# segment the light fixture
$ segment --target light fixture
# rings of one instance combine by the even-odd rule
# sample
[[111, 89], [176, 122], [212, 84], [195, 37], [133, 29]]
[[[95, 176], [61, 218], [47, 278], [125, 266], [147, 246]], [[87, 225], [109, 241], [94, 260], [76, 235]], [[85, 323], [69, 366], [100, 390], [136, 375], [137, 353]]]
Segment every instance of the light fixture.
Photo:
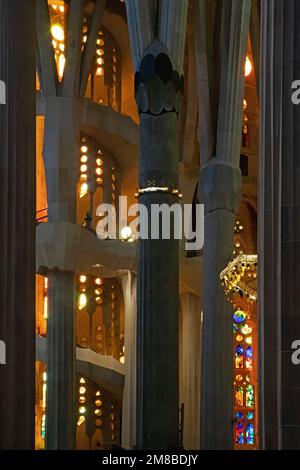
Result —
[[120, 233], [122, 241], [123, 240], [128, 241], [132, 236], [132, 231], [130, 227], [128, 226], [122, 228]]

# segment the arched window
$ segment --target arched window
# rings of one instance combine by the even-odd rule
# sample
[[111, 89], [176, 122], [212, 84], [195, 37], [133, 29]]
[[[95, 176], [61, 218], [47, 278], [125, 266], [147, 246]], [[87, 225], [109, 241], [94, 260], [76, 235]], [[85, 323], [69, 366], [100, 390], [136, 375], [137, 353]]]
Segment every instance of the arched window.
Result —
[[50, 20], [50, 25], [52, 45], [55, 59], [57, 67], [57, 73], [59, 81], [61, 81], [63, 77], [65, 65], [65, 37], [66, 15], [67, 6], [64, 1], [60, 0], [48, 0]]
[[234, 359], [234, 385], [233, 389], [234, 395], [234, 416], [235, 420], [234, 431], [234, 441], [235, 449], [246, 448], [255, 448], [255, 421], [256, 417], [255, 398], [255, 376], [254, 363], [255, 359], [253, 349], [255, 332], [253, 328], [254, 324], [247, 309], [237, 308], [233, 313]]
[[82, 135], [80, 146], [80, 158], [78, 164], [77, 202], [77, 223], [91, 229], [95, 229], [95, 225], [96, 211], [98, 206], [103, 203], [110, 203], [115, 205], [117, 200], [117, 190], [118, 186], [116, 164], [112, 156], [102, 150], [101, 146], [91, 137], [86, 135]]
[[112, 393], [108, 392], [101, 386], [85, 376], [77, 376], [77, 417], [76, 448], [79, 450], [103, 450], [108, 448], [111, 444], [120, 445], [121, 406]]
[[123, 343], [124, 334], [123, 311], [121, 308], [122, 294], [119, 284], [115, 279], [102, 278], [83, 274], [78, 276], [77, 287], [77, 307], [76, 326], [77, 346], [85, 348], [89, 348], [100, 354], [113, 356], [118, 360], [122, 362], [121, 358], [124, 358]]
[[[121, 111], [121, 55], [116, 42], [112, 35], [106, 28], [102, 27], [98, 34], [92, 68], [90, 73], [86, 92], [86, 96], [97, 103], [112, 107], [116, 111]], [[84, 29], [83, 42], [86, 42], [87, 38], [87, 27], [85, 24]]]

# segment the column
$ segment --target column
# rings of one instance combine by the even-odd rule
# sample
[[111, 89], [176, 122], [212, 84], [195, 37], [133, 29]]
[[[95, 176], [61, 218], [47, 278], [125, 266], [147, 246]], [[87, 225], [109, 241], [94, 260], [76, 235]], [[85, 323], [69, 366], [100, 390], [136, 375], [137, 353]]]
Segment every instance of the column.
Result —
[[180, 295], [181, 316], [180, 337], [180, 359], [180, 403], [184, 403], [183, 438], [183, 445], [185, 450], [194, 450], [200, 448], [200, 373], [201, 347], [202, 318], [200, 306], [200, 298], [189, 292]]
[[240, 189], [241, 181], [240, 168], [212, 161], [202, 169], [200, 179], [205, 209], [204, 225], [205, 229], [204, 244], [204, 282], [203, 286], [204, 304], [201, 383], [201, 448], [210, 449], [233, 449], [233, 394], [232, 390], [233, 360], [232, 355], [233, 346], [232, 305], [226, 300], [220, 280], [220, 274], [232, 258], [233, 246], [233, 233], [235, 220], [240, 200]]
[[[198, 0], [195, 15], [196, 53], [198, 72], [199, 118], [201, 124], [199, 128], [199, 140], [202, 165], [199, 186], [199, 199], [205, 204], [204, 281], [203, 291], [204, 303], [201, 385], [201, 449], [232, 449], [233, 445], [232, 350], [232, 308], [226, 300], [220, 281], [220, 273], [232, 258], [233, 234], [234, 224], [240, 201], [241, 176], [239, 166], [242, 118], [242, 106], [244, 94], [244, 66], [246, 55], [249, 27], [251, 0], [235, 0], [218, 4], [214, 11], [207, 7], [207, 2]], [[219, 49], [210, 45], [220, 44]]]
[[6, 343], [6, 364], [0, 364], [0, 418], [1, 422], [0, 433], [0, 450], [34, 449], [35, 379], [35, 9], [33, 0], [2, 0], [0, 4], [0, 80], [6, 84], [6, 104], [0, 105], [0, 249], [1, 256], [0, 271], [0, 339]]
[[124, 343], [125, 347], [125, 378], [123, 394], [122, 413], [122, 447], [126, 449], [132, 449], [136, 443], [136, 312], [137, 308], [136, 299], [136, 275], [128, 270], [122, 277], [122, 283], [125, 317], [125, 339]]
[[300, 447], [300, 410], [299, 406], [300, 386], [300, 365], [292, 363], [292, 343], [300, 338], [299, 290], [300, 276], [299, 266], [300, 260], [300, 204], [299, 196], [300, 174], [300, 160], [299, 156], [300, 142], [299, 128], [300, 124], [300, 106], [292, 103], [292, 81], [300, 79], [300, 38], [299, 34], [300, 4], [299, 0], [284, 0], [280, 2], [272, 0], [261, 4], [261, 22], [262, 26], [260, 100], [261, 113], [260, 122], [260, 202], [259, 225], [259, 311], [260, 349], [259, 353], [260, 423], [261, 447], [265, 449], [295, 449]]
[[[173, 238], [172, 230], [170, 239], [163, 239], [160, 230], [159, 239], [139, 240], [138, 259], [137, 303], [138, 307], [137, 330], [137, 445], [138, 449], [166, 449], [178, 446], [179, 412], [179, 350], [178, 322], [179, 300], [178, 294], [179, 286], [179, 242]], [[178, 202], [178, 196], [172, 192], [178, 188], [178, 107], [182, 91], [181, 77], [173, 68], [168, 51], [159, 41], [154, 41], [146, 48], [139, 71], [136, 75], [136, 94], [140, 117], [140, 193], [139, 202], [147, 207], [149, 215], [149, 229], [155, 222], [150, 213], [152, 205], [165, 204], [170, 207]], [[163, 193], [159, 188], [169, 188]]]
[[[145, 205], [150, 213], [153, 204], [170, 206], [179, 201], [174, 191], [178, 190], [178, 117], [183, 85], [182, 74], [188, 4], [187, 0], [141, 0], [127, 0], [126, 5], [133, 60], [136, 72], [135, 79], [135, 88], [136, 100], [140, 117], [140, 173], [139, 177], [140, 193], [139, 202]], [[164, 240], [160, 232], [158, 239], [140, 240], [138, 252], [137, 313], [137, 445], [138, 449], [166, 449], [178, 446], [179, 410], [179, 360], [178, 356], [179, 340], [178, 336], [179, 282], [179, 249], [178, 240], [172, 239], [173, 234], [171, 229], [171, 240]], [[150, 225], [152, 220], [150, 215], [148, 221]], [[163, 192], [160, 188], [166, 188]]]
[[75, 403], [74, 399], [75, 391], [75, 364], [74, 299], [75, 295], [74, 286], [74, 277], [72, 273], [58, 272], [50, 271], [49, 276], [48, 287], [49, 309], [47, 328], [47, 398], [46, 421], [46, 449], [62, 449], [69, 450], [74, 448], [75, 436]]

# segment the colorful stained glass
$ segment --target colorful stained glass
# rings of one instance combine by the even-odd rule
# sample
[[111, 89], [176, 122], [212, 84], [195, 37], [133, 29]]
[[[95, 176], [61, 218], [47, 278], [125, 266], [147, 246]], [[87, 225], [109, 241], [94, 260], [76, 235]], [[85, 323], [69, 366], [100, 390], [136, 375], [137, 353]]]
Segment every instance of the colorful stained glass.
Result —
[[244, 429], [242, 424], [241, 423], [237, 423], [236, 425], [235, 434], [235, 439], [237, 444], [244, 444]]
[[233, 333], [236, 333], [238, 329], [238, 324], [237, 326], [234, 322], [233, 325]]
[[250, 420], [253, 419], [254, 415], [255, 414], [251, 411], [252, 412], [247, 412], [247, 416], [246, 414], [247, 418], [248, 419]]
[[252, 423], [249, 423], [246, 428], [246, 444], [253, 445], [254, 443], [254, 427]]
[[245, 351], [245, 364], [247, 369], [252, 369], [252, 364], [253, 354], [252, 347], [250, 346], [248, 346]]
[[[238, 386], [237, 386], [235, 394], [235, 406], [236, 406], [240, 407], [243, 406], [243, 397], [244, 391], [242, 386], [240, 385]], [[247, 406], [249, 406], [248, 404]]]
[[236, 337], [236, 341], [239, 342], [241, 342], [243, 340], [243, 336], [241, 335], [237, 335]]
[[243, 351], [244, 351], [242, 346], [240, 345], [239, 344], [236, 348], [235, 353], [235, 367], [238, 368], [243, 368]]
[[254, 405], [254, 390], [252, 385], [250, 384], [249, 383], [246, 387], [246, 406], [249, 407], [253, 407]]
[[242, 323], [246, 318], [246, 314], [245, 312], [241, 310], [238, 310], [234, 312], [233, 317], [234, 321], [237, 323]]
[[243, 376], [239, 374], [237, 375], [236, 376], [236, 380], [239, 381], [239, 382], [243, 380]]
[[247, 324], [243, 324], [245, 325], [241, 325], [240, 330], [242, 334], [247, 335], [251, 333], [252, 332], [252, 328]]
[[241, 419], [243, 418], [243, 413], [241, 412], [237, 412], [236, 414], [236, 418], [240, 420]]

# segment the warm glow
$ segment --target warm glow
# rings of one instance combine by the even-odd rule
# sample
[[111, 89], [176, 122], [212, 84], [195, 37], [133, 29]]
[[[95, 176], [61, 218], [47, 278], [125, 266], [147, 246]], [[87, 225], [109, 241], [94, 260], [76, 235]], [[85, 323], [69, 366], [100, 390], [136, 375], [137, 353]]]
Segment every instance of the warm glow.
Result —
[[247, 77], [251, 74], [252, 70], [252, 63], [249, 57], [247, 55], [245, 63], [245, 77]]
[[88, 278], [84, 275], [81, 275], [79, 279], [81, 283], [85, 283], [87, 279]]
[[61, 79], [63, 76], [65, 64], [65, 58], [64, 54], [61, 54], [59, 57], [58, 70], [58, 74]]
[[44, 319], [47, 319], [48, 317], [48, 298], [46, 295], [44, 298]]
[[88, 147], [84, 145], [84, 146], [81, 147], [81, 151], [82, 153], [86, 153], [88, 151]]
[[59, 24], [55, 24], [51, 26], [51, 31], [53, 38], [57, 40], [58, 41], [64, 41], [64, 29]]
[[120, 358], [120, 363], [124, 364], [125, 362], [125, 358], [126, 357], [122, 356]]
[[79, 310], [81, 310], [85, 307], [87, 303], [87, 299], [85, 294], [83, 293], [81, 293], [79, 297], [78, 306]]
[[128, 240], [130, 239], [132, 235], [132, 231], [130, 227], [126, 226], [128, 227], [123, 227], [121, 231], [121, 239], [124, 240]]
[[80, 192], [79, 197], [82, 198], [88, 193], [88, 184], [86, 183], [82, 183], [84, 184], [81, 184], [80, 188]]
[[83, 406], [79, 408], [79, 413], [81, 414], [85, 414], [86, 410], [87, 409]]
[[79, 426], [85, 421], [85, 417], [81, 415], [78, 420], [77, 425]]
[[79, 393], [82, 394], [84, 394], [86, 392], [86, 388], [81, 386], [79, 389]]

